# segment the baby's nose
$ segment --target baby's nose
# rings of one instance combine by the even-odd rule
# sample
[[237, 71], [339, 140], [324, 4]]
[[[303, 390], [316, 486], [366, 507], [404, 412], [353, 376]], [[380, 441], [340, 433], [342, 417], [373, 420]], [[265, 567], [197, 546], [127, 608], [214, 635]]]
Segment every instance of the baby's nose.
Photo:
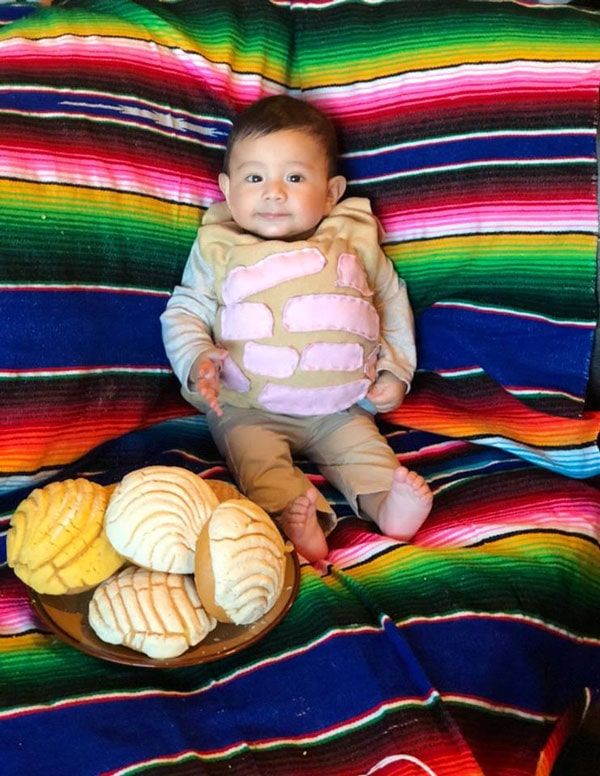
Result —
[[271, 199], [280, 200], [285, 198], [285, 188], [281, 181], [272, 181], [266, 186], [265, 193], [266, 198]]

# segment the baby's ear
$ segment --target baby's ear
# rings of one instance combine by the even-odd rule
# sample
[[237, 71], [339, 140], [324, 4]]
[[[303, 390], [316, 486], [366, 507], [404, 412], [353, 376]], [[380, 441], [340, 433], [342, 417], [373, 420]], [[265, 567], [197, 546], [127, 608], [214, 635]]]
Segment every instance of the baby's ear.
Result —
[[333, 207], [340, 199], [343, 195], [346, 189], [347, 182], [344, 176], [340, 175], [336, 175], [328, 180], [328, 198], [330, 206]]
[[221, 172], [218, 177], [218, 184], [220, 189], [224, 196], [228, 204], [229, 202], [229, 189], [230, 183], [229, 176], [225, 173]]

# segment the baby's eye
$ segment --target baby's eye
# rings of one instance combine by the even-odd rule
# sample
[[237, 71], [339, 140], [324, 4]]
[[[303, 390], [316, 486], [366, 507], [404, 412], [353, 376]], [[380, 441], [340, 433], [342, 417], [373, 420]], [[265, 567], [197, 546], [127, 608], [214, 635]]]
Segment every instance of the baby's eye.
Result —
[[288, 181], [293, 183], [297, 183], [301, 182], [305, 179], [302, 175], [298, 174], [291, 174], [289, 175], [288, 176]]
[[257, 183], [262, 181], [262, 176], [261, 176], [257, 174], [250, 174], [245, 177], [245, 181], [248, 182], [253, 183]]

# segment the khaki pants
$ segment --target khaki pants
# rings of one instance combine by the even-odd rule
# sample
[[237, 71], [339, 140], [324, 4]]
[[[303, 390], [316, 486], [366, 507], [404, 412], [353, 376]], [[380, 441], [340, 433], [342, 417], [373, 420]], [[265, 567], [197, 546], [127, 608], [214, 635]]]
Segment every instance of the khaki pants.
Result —
[[[389, 491], [398, 462], [387, 442], [379, 433], [371, 415], [358, 407], [326, 416], [301, 417], [280, 415], [258, 410], [225, 406], [221, 417], [210, 411], [207, 415], [208, 424], [215, 442], [243, 493], [276, 518], [291, 501], [308, 490], [310, 483], [305, 474], [294, 465], [292, 456], [301, 455], [315, 463], [325, 478], [345, 496], [355, 513], [361, 517], [357, 501], [360, 495]], [[328, 502], [319, 494], [317, 508], [323, 529], [327, 533], [335, 526], [336, 516]]]

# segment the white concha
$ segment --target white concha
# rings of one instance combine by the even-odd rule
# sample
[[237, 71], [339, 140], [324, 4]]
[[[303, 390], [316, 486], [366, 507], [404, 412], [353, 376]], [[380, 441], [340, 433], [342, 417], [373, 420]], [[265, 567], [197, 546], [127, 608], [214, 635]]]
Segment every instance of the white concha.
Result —
[[269, 515], [257, 505], [246, 499], [236, 499], [221, 503], [215, 510], [200, 536], [196, 553], [195, 583], [204, 607], [220, 621], [244, 625], [255, 622], [273, 607], [282, 591], [286, 563], [284, 541]]
[[176, 657], [203, 640], [216, 626], [216, 620], [203, 609], [191, 576], [179, 574], [171, 574], [130, 566], [104, 582], [96, 589], [89, 605], [88, 622], [100, 639], [108, 643], [124, 645], [155, 659], [167, 659]]
[[218, 503], [218, 499], [203, 479], [184, 468], [171, 466], [150, 466], [131, 472], [122, 479], [110, 500], [105, 517], [105, 531], [112, 545], [124, 556], [135, 564], [152, 570], [176, 573], [192, 573], [194, 569], [194, 553], [199, 534]]

